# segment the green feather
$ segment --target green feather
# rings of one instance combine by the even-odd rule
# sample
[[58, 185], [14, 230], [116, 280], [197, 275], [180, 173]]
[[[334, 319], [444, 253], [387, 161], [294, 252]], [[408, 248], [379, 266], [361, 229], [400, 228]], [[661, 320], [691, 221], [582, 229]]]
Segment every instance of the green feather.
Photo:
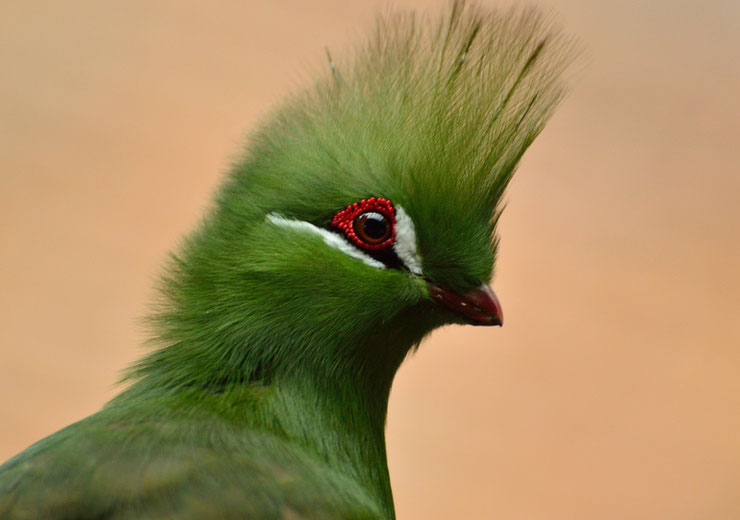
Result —
[[153, 351], [127, 372], [128, 388], [96, 414], [43, 440], [0, 467], [0, 518], [394, 518], [385, 451], [384, 426], [392, 379], [406, 355], [435, 327], [463, 320], [450, 310], [432, 301], [424, 278], [399, 269], [376, 269], [328, 245], [318, 236], [275, 225], [266, 215], [277, 214], [325, 228], [337, 211], [367, 196], [383, 197], [402, 207], [413, 220], [425, 279], [462, 293], [492, 279], [496, 249], [495, 226], [502, 207], [502, 197], [521, 156], [541, 130], [564, 93], [561, 75], [570, 55], [568, 41], [533, 10], [513, 10], [503, 14], [454, 1], [445, 15], [436, 21], [407, 12], [379, 18], [370, 38], [342, 57], [332, 58], [313, 86], [292, 96], [263, 121], [219, 191], [205, 219], [172, 256], [159, 287], [160, 299], [149, 321], [154, 332]]

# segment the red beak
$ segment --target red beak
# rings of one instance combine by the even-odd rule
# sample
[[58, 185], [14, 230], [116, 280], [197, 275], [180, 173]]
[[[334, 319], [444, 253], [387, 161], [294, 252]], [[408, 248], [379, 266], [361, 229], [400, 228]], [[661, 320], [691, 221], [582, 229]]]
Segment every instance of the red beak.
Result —
[[428, 282], [429, 291], [433, 299], [465, 317], [474, 325], [503, 326], [503, 314], [501, 305], [493, 291], [486, 284], [462, 294], [440, 287]]

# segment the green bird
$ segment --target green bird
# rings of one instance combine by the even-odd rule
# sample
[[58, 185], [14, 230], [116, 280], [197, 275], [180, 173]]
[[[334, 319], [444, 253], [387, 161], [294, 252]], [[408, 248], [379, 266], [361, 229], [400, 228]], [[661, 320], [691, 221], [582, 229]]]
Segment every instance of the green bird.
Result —
[[455, 1], [439, 18], [404, 12], [379, 17], [371, 35], [340, 60], [333, 57], [313, 85], [291, 96], [266, 118], [250, 138], [246, 151], [230, 170], [205, 218], [170, 258], [159, 287], [160, 300], [150, 316], [156, 346], [125, 374], [126, 388], [98, 412], [42, 440], [0, 466], [0, 519], [391, 519], [395, 516], [386, 458], [384, 428], [391, 384], [401, 363], [433, 329], [446, 324], [502, 325], [501, 306], [490, 288], [498, 242], [495, 228], [502, 209], [502, 196], [521, 157], [565, 94], [563, 71], [569, 60], [569, 41], [534, 10], [495, 11]]

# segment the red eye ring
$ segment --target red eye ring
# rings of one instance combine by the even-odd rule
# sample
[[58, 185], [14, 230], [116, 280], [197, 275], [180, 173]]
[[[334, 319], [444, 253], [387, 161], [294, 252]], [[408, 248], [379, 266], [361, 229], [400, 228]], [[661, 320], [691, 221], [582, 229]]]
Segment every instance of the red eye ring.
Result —
[[[396, 231], [395, 211], [391, 202], [386, 199], [372, 197], [360, 201], [349, 206], [335, 214], [332, 220], [332, 226], [342, 231], [347, 238], [355, 245], [363, 249], [373, 251], [382, 249], [388, 247], [395, 241]], [[385, 239], [377, 243], [372, 243], [362, 239], [357, 233], [355, 229], [355, 219], [366, 213], [377, 213], [386, 218], [390, 227], [390, 231]]]

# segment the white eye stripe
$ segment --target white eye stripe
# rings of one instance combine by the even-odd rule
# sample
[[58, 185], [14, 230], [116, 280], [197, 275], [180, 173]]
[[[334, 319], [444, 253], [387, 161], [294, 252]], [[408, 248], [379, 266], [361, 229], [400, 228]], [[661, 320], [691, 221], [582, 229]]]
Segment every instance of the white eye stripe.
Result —
[[341, 251], [351, 257], [360, 260], [368, 266], [380, 269], [385, 269], [386, 267], [383, 263], [369, 256], [351, 244], [335, 233], [315, 226], [308, 222], [294, 219], [290, 219], [276, 213], [271, 213], [267, 215], [267, 220], [278, 226], [286, 228], [314, 234], [320, 236], [327, 245]]
[[414, 223], [410, 217], [401, 206], [396, 206], [395, 210], [396, 214], [396, 239], [393, 247], [396, 254], [406, 266], [408, 270], [414, 274], [418, 275], [422, 275], [421, 261], [417, 251], [417, 244]]
[[[327, 245], [341, 251], [349, 256], [359, 260], [372, 268], [385, 269], [385, 264], [373, 258], [352, 244], [336, 233], [320, 228], [308, 222], [287, 218], [277, 213], [269, 213], [267, 218], [270, 222], [281, 227], [310, 233], [320, 236]], [[401, 206], [396, 206], [396, 235], [393, 247], [395, 253], [410, 272], [416, 275], [422, 275], [421, 261], [417, 251], [416, 235], [413, 221]]]

